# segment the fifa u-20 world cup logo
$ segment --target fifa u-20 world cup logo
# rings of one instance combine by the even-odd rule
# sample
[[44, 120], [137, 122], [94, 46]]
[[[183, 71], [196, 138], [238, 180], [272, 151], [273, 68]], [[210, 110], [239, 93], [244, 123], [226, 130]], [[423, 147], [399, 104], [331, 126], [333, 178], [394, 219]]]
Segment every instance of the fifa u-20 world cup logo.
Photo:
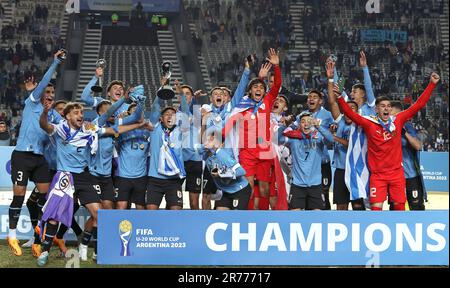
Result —
[[130, 256], [129, 244], [132, 232], [132, 226], [131, 222], [127, 220], [124, 220], [120, 222], [119, 227], [119, 232], [120, 238], [122, 242], [121, 256]]

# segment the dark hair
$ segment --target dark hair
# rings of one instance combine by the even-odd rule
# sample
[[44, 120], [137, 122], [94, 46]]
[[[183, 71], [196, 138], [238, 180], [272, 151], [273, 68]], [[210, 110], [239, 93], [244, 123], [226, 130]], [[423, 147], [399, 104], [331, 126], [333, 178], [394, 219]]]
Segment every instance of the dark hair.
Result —
[[81, 103], [74, 102], [70, 102], [68, 103], [67, 103], [63, 111], [63, 116], [66, 117], [72, 110], [77, 109], [83, 110], [83, 107]]
[[397, 101], [391, 101], [391, 104], [392, 108], [395, 108], [401, 111], [403, 110], [403, 106], [401, 102], [396, 100]]
[[102, 100], [96, 107], [96, 111], [98, 115], [100, 109], [105, 105], [111, 105], [111, 101], [107, 100]]
[[314, 115], [310, 112], [308, 111], [305, 111], [301, 112], [298, 116], [299, 121], [304, 117], [308, 116], [312, 117]]
[[356, 105], [357, 108], [358, 106], [358, 105], [355, 101], [351, 100], [349, 100], [348, 99], [347, 104], [352, 104]]
[[383, 101], [387, 101], [392, 102], [392, 101], [389, 97], [385, 96], [379, 96], [381, 97], [377, 97], [376, 100], [375, 105], [377, 105], [381, 102]]
[[187, 85], [182, 85], [179, 87], [183, 89], [184, 88], [185, 88], [189, 89], [193, 97], [194, 93], [193, 88], [191, 86]]
[[46, 87], [53, 87], [54, 89], [55, 85], [53, 83], [49, 82]]
[[165, 113], [165, 111], [169, 110], [173, 110], [176, 114], [177, 111], [174, 107], [170, 106], [168, 106], [164, 108], [161, 110], [161, 115]]
[[52, 107], [55, 108], [57, 105], [62, 104], [66, 105], [68, 102], [69, 101], [63, 100], [57, 100], [59, 101], [55, 101]]
[[109, 92], [113, 85], [119, 85], [123, 87], [121, 88], [126, 88], [124, 87], [124, 83], [122, 81], [118, 80], [114, 80], [110, 82], [107, 88], [107, 92]]
[[137, 103], [134, 102], [130, 104], [127, 110], [127, 112], [130, 116], [131, 112], [131, 109], [137, 106]]
[[315, 93], [321, 98], [323, 98], [323, 96], [322, 92], [318, 91], [320, 90], [315, 89], [311, 89], [308, 93], [308, 96], [313, 93]]
[[247, 91], [251, 91], [250, 90], [252, 86], [260, 83], [264, 86], [264, 90], [268, 90], [267, 89], [266, 83], [262, 80], [258, 78], [255, 78], [251, 80], [248, 85], [247, 90]]
[[222, 86], [220, 87], [223, 91], [227, 91], [231, 98], [233, 96], [232, 93], [231, 89], [230, 89], [226, 87]]
[[352, 89], [360, 89], [364, 91], [365, 94], [366, 92], [366, 90], [364, 84], [358, 83], [354, 85], [353, 84]]
[[210, 90], [210, 95], [212, 95], [213, 91], [218, 90], [222, 90], [222, 88], [218, 86], [214, 87]]
[[0, 125], [5, 125], [6, 127], [6, 122], [4, 121], [0, 121]]
[[283, 94], [279, 94], [278, 97], [280, 97], [284, 99], [286, 103], [288, 109], [289, 107], [289, 101], [288, 97]]

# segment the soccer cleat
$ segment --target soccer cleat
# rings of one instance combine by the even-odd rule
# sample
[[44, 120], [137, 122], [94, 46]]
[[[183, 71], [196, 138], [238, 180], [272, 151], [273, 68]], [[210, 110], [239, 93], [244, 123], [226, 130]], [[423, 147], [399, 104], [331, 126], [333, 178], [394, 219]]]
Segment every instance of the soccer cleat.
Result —
[[32, 255], [37, 258], [41, 255], [41, 244], [32, 244]]
[[65, 241], [63, 239], [59, 239], [55, 237], [53, 240], [53, 243], [57, 245], [59, 248], [61, 252], [64, 256], [67, 251], [68, 250], [66, 246], [65, 245]]
[[8, 236], [6, 239], [9, 247], [13, 253], [14, 255], [18, 256], [22, 256], [22, 250], [19, 243], [18, 239], [10, 239]]
[[92, 258], [95, 262], [97, 259], [97, 254], [94, 252], [93, 251]]
[[49, 252], [47, 251], [45, 251], [41, 253], [37, 260], [37, 265], [42, 267], [42, 266], [46, 265], [47, 261], [48, 263]]
[[33, 235], [27, 242], [21, 245], [22, 248], [28, 248], [32, 247], [33, 242], [34, 243], [35, 238]]
[[88, 247], [87, 245], [79, 244], [79, 256], [82, 261], [87, 261], [87, 257]]

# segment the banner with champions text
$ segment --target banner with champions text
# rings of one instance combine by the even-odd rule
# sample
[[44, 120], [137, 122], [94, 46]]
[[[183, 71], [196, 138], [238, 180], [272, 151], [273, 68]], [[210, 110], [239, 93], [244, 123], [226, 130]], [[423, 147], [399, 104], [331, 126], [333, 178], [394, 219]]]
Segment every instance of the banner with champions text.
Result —
[[449, 211], [407, 212], [323, 211], [172, 211], [100, 210], [98, 229], [98, 264], [185, 265], [262, 265], [266, 266], [281, 265], [369, 265], [373, 266], [392, 265], [449, 265], [448, 235]]

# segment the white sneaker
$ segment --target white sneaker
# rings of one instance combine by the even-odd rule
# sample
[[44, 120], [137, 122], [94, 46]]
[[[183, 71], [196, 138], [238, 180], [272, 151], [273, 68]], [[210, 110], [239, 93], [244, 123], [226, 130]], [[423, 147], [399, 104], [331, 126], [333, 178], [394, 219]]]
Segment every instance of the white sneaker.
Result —
[[49, 255], [48, 251], [44, 251], [44, 253], [43, 251], [39, 257], [38, 257], [37, 261], [37, 265], [40, 266], [45, 266], [47, 264]]
[[31, 245], [34, 244], [35, 237], [33, 235], [27, 242], [21, 245], [21, 247], [25, 248], [29, 248], [33, 246]]
[[92, 258], [95, 262], [97, 259], [97, 254], [94, 252], [93, 251]]
[[79, 244], [79, 256], [82, 261], [87, 261], [88, 246], [87, 245]]

